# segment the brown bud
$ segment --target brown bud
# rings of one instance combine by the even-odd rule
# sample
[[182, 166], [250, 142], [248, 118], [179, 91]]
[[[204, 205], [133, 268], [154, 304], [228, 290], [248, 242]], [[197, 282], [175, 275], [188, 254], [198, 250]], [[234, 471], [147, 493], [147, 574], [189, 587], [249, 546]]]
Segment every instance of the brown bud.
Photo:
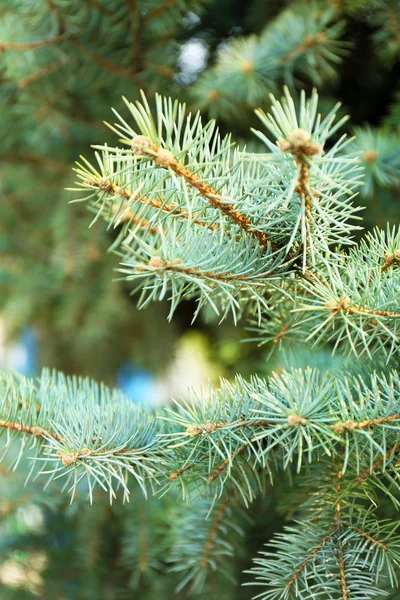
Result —
[[168, 266], [168, 262], [164, 259], [158, 256], [154, 256], [150, 258], [149, 262], [149, 266], [156, 269], [166, 268]]
[[291, 150], [292, 146], [290, 142], [289, 141], [285, 139], [282, 139], [277, 141], [277, 144], [279, 148], [282, 152], [286, 152], [290, 150]]
[[173, 163], [175, 159], [173, 154], [169, 150], [163, 149], [159, 149], [155, 158], [156, 162], [161, 166], [168, 168]]
[[240, 68], [243, 73], [249, 73], [254, 71], [254, 69], [255, 65], [253, 60], [249, 59], [244, 61], [243, 61]]
[[293, 414], [288, 416], [288, 424], [292, 426], [304, 425], [307, 423], [307, 419], [301, 415], [295, 414]]
[[372, 163], [375, 162], [379, 155], [379, 152], [376, 150], [366, 150], [363, 155], [364, 161], [368, 163]]
[[334, 431], [339, 434], [342, 434], [348, 431], [350, 431], [356, 428], [357, 424], [355, 421], [348, 419], [350, 420], [348, 420], [344, 422], [339, 422], [334, 425], [333, 428]]
[[68, 467], [75, 463], [78, 460], [79, 454], [78, 452], [71, 452], [63, 451], [59, 450], [58, 452], [57, 450], [57, 455], [60, 457], [63, 464]]
[[321, 155], [324, 153], [323, 146], [321, 143], [315, 142], [310, 142], [305, 148], [303, 152], [309, 156], [317, 155]]
[[337, 423], [333, 426], [333, 430], [337, 433], [340, 434], [343, 434], [345, 431], [345, 426], [341, 423]]
[[281, 151], [285, 152], [290, 151], [296, 154], [301, 153], [310, 156], [323, 154], [323, 146], [321, 143], [313, 141], [310, 133], [301, 128], [296, 128], [289, 134], [287, 139], [278, 140], [277, 144]]
[[344, 310], [346, 310], [349, 308], [350, 302], [350, 298], [346, 296], [344, 297], [343, 297], [340, 304], [340, 308]]
[[148, 136], [139, 135], [132, 139], [131, 144], [131, 148], [134, 155], [142, 155], [145, 153], [145, 149], [148, 148], [153, 149], [154, 145]]
[[103, 190], [107, 192], [108, 192], [112, 189], [112, 185], [111, 184], [107, 178], [101, 178], [98, 183], [98, 187]]
[[323, 42], [327, 40], [328, 38], [327, 34], [325, 32], [321, 31], [322, 32], [318, 32], [315, 36], [315, 40], [318, 42]]
[[325, 302], [325, 307], [333, 311], [339, 310], [338, 302], [336, 300], [330, 299]]
[[171, 260], [170, 264], [173, 265], [179, 265], [183, 264], [182, 260], [179, 258], [175, 258]]
[[216, 426], [215, 424], [209, 421], [205, 424], [204, 429], [207, 433], [211, 433], [215, 430]]
[[207, 94], [207, 100], [211, 101], [211, 102], [216, 100], [219, 96], [220, 95], [218, 91], [214, 90], [210, 90]]
[[43, 429], [41, 427], [33, 426], [35, 427], [31, 427], [31, 433], [35, 436], [40, 436], [44, 434], [45, 433]]
[[195, 437], [200, 434], [203, 430], [203, 429], [201, 426], [197, 425], [191, 425], [187, 427], [186, 432], [191, 437]]
[[305, 130], [301, 128], [296, 128], [289, 134], [288, 139], [291, 144], [295, 147], [300, 147], [311, 142], [311, 134]]
[[350, 298], [346, 296], [339, 300], [330, 299], [325, 302], [325, 307], [329, 308], [332, 311], [348, 310], [350, 303]]

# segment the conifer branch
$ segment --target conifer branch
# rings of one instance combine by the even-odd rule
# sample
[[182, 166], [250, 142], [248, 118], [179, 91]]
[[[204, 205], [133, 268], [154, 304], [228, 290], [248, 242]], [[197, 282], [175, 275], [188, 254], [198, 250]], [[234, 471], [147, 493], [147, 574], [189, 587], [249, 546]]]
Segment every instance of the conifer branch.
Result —
[[[188, 275], [195, 278], [204, 279], [211, 279], [217, 281], [227, 282], [232, 281], [239, 281], [246, 280], [251, 278], [251, 273], [236, 274], [231, 272], [224, 272], [220, 270], [216, 271], [203, 271], [198, 268], [190, 268], [183, 264], [180, 259], [173, 259], [171, 262], [161, 257], [156, 256], [150, 258], [148, 265], [139, 263], [136, 267], [138, 272], [149, 270], [157, 272], [162, 272], [169, 271]], [[262, 279], [266, 279], [274, 273], [264, 273]], [[216, 424], [216, 428], [221, 425]]]
[[[99, 190], [103, 190], [104, 192], [124, 198], [130, 201], [138, 202], [166, 213], [170, 213], [182, 219], [189, 220], [197, 225], [212, 230], [216, 229], [219, 225], [216, 223], [208, 223], [198, 219], [193, 219], [190, 214], [182, 209], [177, 205], [166, 203], [162, 200], [158, 198], [153, 198], [136, 193], [131, 189], [120, 185], [111, 183], [109, 180], [103, 178], [98, 181], [90, 178], [84, 178], [83, 183], [91, 187], [96, 186]], [[124, 221], [126, 216], [134, 213], [129, 210], [123, 212]]]
[[139, 136], [132, 140], [132, 147], [135, 153], [139, 151], [162, 167], [170, 169], [185, 180], [189, 185], [197, 190], [215, 208], [219, 210], [231, 219], [233, 223], [240, 227], [243, 231], [256, 238], [261, 248], [265, 248], [270, 242], [264, 232], [257, 230], [251, 221], [246, 215], [239, 212], [233, 204], [227, 202], [215, 191], [213, 187], [205, 182], [195, 173], [177, 160], [170, 151], [158, 147], [152, 143], [150, 139], [143, 136]]
[[22, 423], [17, 422], [9, 421], [5, 419], [0, 419], [0, 428], [10, 429], [18, 432], [30, 434], [36, 437], [43, 437], [45, 438], [50, 437], [60, 442], [62, 438], [54, 432], [49, 431], [37, 426], [29, 426]]
[[238, 448], [232, 456], [231, 458], [224, 459], [208, 477], [208, 482], [212, 482], [220, 476], [220, 475], [227, 467], [230, 464], [235, 460], [237, 456], [241, 454], [245, 451], [249, 444], [246, 441], [243, 445]]
[[210, 555], [212, 551], [220, 524], [223, 517], [226, 511], [228, 504], [229, 500], [229, 496], [227, 494], [224, 499], [220, 503], [214, 515], [212, 523], [206, 543], [204, 549], [203, 557], [200, 560], [200, 568], [205, 568], [208, 566]]
[[359, 527], [352, 525], [348, 527], [358, 533], [378, 547], [383, 549], [385, 552], [389, 552], [389, 547], [385, 544], [379, 540], [370, 535], [370, 534]]
[[295, 47], [291, 49], [284, 55], [280, 59], [281, 62], [284, 63], [291, 60], [314, 46], [322, 45], [328, 38], [327, 34], [322, 31], [315, 34], [309, 34], [305, 35], [302, 41]]
[[299, 565], [286, 585], [287, 594], [288, 592], [289, 594], [291, 590], [296, 581], [307, 566], [314, 558], [317, 553], [321, 551], [325, 543], [330, 537], [332, 533], [329, 533], [324, 535], [321, 539], [308, 554], [303, 562]]
[[355, 481], [358, 484], [362, 483], [365, 480], [381, 467], [389, 458], [391, 458], [400, 446], [400, 442], [398, 442], [392, 447], [388, 449], [384, 456], [381, 456], [375, 460], [371, 466], [367, 469], [366, 469], [358, 475]]

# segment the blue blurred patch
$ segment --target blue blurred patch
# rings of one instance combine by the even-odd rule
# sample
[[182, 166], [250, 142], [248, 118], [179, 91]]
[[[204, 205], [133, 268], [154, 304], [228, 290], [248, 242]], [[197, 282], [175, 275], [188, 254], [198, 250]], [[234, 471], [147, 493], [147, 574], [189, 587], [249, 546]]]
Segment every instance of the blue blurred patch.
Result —
[[155, 397], [155, 380], [152, 374], [144, 368], [136, 367], [130, 363], [126, 363], [119, 369], [117, 376], [117, 385], [122, 391], [136, 403], [140, 403], [153, 404]]

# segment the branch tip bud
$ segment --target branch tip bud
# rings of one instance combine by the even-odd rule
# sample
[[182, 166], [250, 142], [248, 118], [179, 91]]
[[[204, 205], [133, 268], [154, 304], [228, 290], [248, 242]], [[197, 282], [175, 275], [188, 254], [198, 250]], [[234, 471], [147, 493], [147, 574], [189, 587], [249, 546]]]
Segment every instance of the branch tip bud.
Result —
[[346, 296], [339, 300], [331, 299], [326, 301], [325, 303], [325, 307], [329, 309], [332, 312], [338, 312], [342, 310], [348, 310], [350, 305], [350, 298]]
[[104, 177], [99, 180], [98, 185], [99, 188], [107, 192], [108, 192], [112, 189], [112, 185], [108, 179]]
[[288, 416], [288, 424], [292, 426], [306, 425], [307, 424], [307, 420], [304, 416], [297, 414], [292, 414]]
[[163, 258], [159, 256], [154, 256], [150, 258], [149, 262], [149, 266], [155, 269], [160, 269], [165, 268], [168, 266], [168, 262]]
[[308, 156], [319, 155], [323, 155], [323, 145], [319, 142], [314, 141], [310, 133], [302, 128], [296, 128], [290, 132], [286, 139], [281, 139], [277, 141], [277, 145], [282, 152], [291, 152], [295, 154], [303, 154]]
[[154, 145], [148, 136], [142, 135], [138, 135], [132, 139], [131, 144], [131, 148], [134, 155], [142, 155], [146, 153], [146, 148], [153, 149]]
[[31, 427], [31, 432], [34, 436], [39, 437], [37, 436], [41, 436], [45, 433], [44, 431], [41, 427], [35, 426], [33, 427]]
[[161, 166], [167, 168], [172, 165], [175, 160], [173, 153], [168, 150], [164, 149], [159, 149], [155, 158], [156, 162]]

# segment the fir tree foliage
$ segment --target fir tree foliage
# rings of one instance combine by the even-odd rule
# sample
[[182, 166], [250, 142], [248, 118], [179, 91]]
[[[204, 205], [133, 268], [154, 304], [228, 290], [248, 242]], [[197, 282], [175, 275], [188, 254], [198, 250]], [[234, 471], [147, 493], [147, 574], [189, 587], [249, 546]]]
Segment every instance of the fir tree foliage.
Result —
[[[230, 513], [236, 506], [253, 498], [264, 487], [263, 478], [273, 479], [291, 471], [293, 462], [310, 496], [299, 514], [303, 517], [295, 527], [271, 542], [278, 552], [262, 554], [253, 573], [265, 588], [260, 597], [288, 597], [291, 590], [301, 597], [323, 592], [331, 599], [352, 591], [369, 598], [383, 580], [395, 586], [399, 540], [394, 523], [380, 522], [374, 514], [377, 493], [384, 493], [398, 505], [399, 481], [397, 463], [400, 380], [395, 370], [389, 377], [321, 373], [312, 369], [292, 371], [264, 380], [221, 382], [221, 388], [202, 400], [193, 395], [190, 403], [178, 402], [178, 406], [159, 417], [139, 413], [123, 398], [93, 384], [44, 373], [40, 381], [6, 378], [7, 402], [3, 403], [2, 431], [9, 446], [11, 434], [17, 435], [31, 462], [30, 475], [37, 469], [46, 481], [84, 491], [92, 498], [95, 485], [118, 492], [127, 500], [133, 485], [159, 489], [161, 500], [151, 499], [150, 507], [166, 498], [165, 480], [181, 493], [186, 490], [196, 499], [186, 510], [168, 514], [178, 529], [164, 536], [171, 568], [181, 574], [181, 587], [190, 582], [193, 591], [201, 591], [208, 571], [222, 573], [227, 567], [225, 558], [233, 555], [232, 536], [240, 536], [240, 527]], [[157, 526], [164, 532], [168, 521], [166, 516]], [[81, 426], [73, 417], [78, 404]], [[14, 468], [18, 466], [21, 453], [16, 456]], [[315, 472], [306, 475], [309, 463]], [[149, 568], [157, 569], [157, 562], [151, 562]], [[54, 408], [61, 398], [61, 408]]]
[[[278, 477], [298, 475], [309, 492], [296, 525], [271, 541], [274, 551], [263, 553], [251, 572], [262, 589], [259, 598], [372, 597], [389, 585], [396, 585], [399, 540], [394, 526], [375, 517], [376, 494], [382, 494], [398, 504], [397, 451], [399, 447], [400, 379], [393, 367], [386, 375], [373, 368], [365, 373], [321, 372], [317, 369], [292, 370], [264, 379], [221, 381], [221, 388], [180, 401], [157, 416], [132, 405], [128, 400], [94, 384], [45, 373], [38, 382], [12, 377], [3, 377], [2, 425], [7, 447], [14, 436], [19, 436], [21, 452], [27, 447], [34, 451], [31, 472], [58, 482], [73, 495], [82, 488], [92, 502], [96, 485], [108, 492], [111, 500], [119, 493], [127, 501], [134, 481], [144, 490], [164, 498], [175, 490], [192, 508], [177, 521], [190, 545], [173, 542], [169, 562], [191, 594], [203, 590], [209, 572], [223, 573], [233, 549], [230, 539], [230, 503], [247, 505]], [[157, 96], [155, 118], [145, 98], [135, 105], [127, 103], [134, 125], [121, 117], [113, 128], [121, 137], [122, 147], [96, 146], [96, 168], [83, 158], [77, 169], [81, 198], [113, 227], [123, 224], [113, 249], [121, 256], [121, 272], [142, 287], [141, 305], [165, 295], [171, 298], [171, 311], [188, 296], [198, 298], [199, 309], [208, 302], [225, 317], [229, 308], [235, 316], [264, 307], [263, 319], [268, 320], [280, 298], [279, 341], [298, 326], [308, 329], [310, 338], [357, 355], [377, 353], [389, 362], [398, 353], [397, 318], [399, 232], [394, 228], [369, 234], [361, 244], [343, 250], [351, 241], [355, 179], [348, 170], [358, 171], [357, 154], [345, 155], [346, 138], [329, 147], [325, 143], [334, 129], [334, 111], [322, 119], [318, 114], [316, 93], [307, 102], [303, 94], [298, 112], [287, 90], [281, 103], [273, 99], [272, 116], [259, 115], [273, 139], [257, 131], [269, 151], [258, 156], [233, 148], [230, 138], [220, 139], [213, 122], [203, 125], [199, 115], [186, 115], [185, 106]], [[214, 522], [204, 521], [205, 511], [214, 515]], [[290, 328], [285, 325], [285, 316], [291, 316]]]
[[335, 77], [336, 68], [348, 51], [348, 44], [340, 39], [345, 23], [338, 18], [333, 7], [321, 9], [316, 2], [309, 3], [301, 1], [283, 11], [258, 35], [254, 34], [232, 39], [218, 51], [213, 68], [200, 77], [192, 89], [192, 94], [200, 109], [209, 109], [212, 115], [220, 117], [227, 112], [234, 116], [237, 111], [237, 102], [245, 102], [248, 106], [256, 108], [264, 102], [269, 93], [277, 89], [276, 81], [283, 81], [290, 85], [296, 77], [310, 79], [313, 84], [318, 85], [326, 78]]
[[[396, 593], [400, 553], [396, 522], [399, 505], [400, 379], [396, 369], [398, 358], [400, 232], [395, 226], [375, 230], [355, 244], [361, 224], [355, 198], [358, 191], [368, 199], [381, 186], [398, 186], [396, 102], [384, 129], [356, 128], [354, 141], [339, 133], [346, 120], [319, 109], [316, 92], [296, 98], [287, 89], [281, 101], [267, 95], [301, 79], [317, 85], [334, 76], [347, 50], [340, 15], [359, 8], [344, 1], [334, 10], [321, 10], [319, 3], [294, 3], [258, 35], [232, 39], [218, 49], [215, 62], [188, 90], [189, 102], [224, 120], [258, 106], [257, 153], [239, 146], [190, 108], [166, 98], [142, 95], [140, 102], [126, 101], [126, 115], [117, 114], [105, 144], [95, 146], [95, 160], [79, 159], [77, 197], [94, 215], [93, 240], [104, 219], [113, 238], [112, 249], [119, 262], [118, 276], [139, 292], [139, 307], [167, 298], [171, 319], [178, 304], [188, 299], [196, 300], [195, 317], [208, 306], [222, 319], [232, 317], [236, 323], [249, 317], [255, 338], [274, 352], [306, 341], [351, 359], [333, 370], [288, 369], [264, 378], [222, 380], [218, 389], [194, 391], [159, 413], [134, 405], [124, 395], [92, 382], [45, 371], [39, 379], [1, 375], [0, 433], [4, 443], [3, 464], [26, 476], [35, 495], [39, 481], [74, 501], [71, 510], [88, 500], [99, 513], [82, 512], [78, 562], [93, 565], [93, 553], [86, 545], [88, 531], [108, 522], [104, 500], [122, 499], [121, 516], [124, 534], [118, 568], [131, 572], [126, 587], [118, 590], [123, 599], [144, 582], [155, 582], [146, 599], [178, 590], [230, 599], [245, 524], [243, 517], [262, 495], [295, 496], [286, 530], [267, 540], [247, 578], [259, 599], [364, 599]], [[170, 32], [198, 2], [37, 2], [34, 7], [18, 0], [1, 7], [2, 68], [8, 73], [6, 106], [17, 96], [16, 111], [20, 118], [19, 144], [36, 144], [40, 156], [23, 155], [25, 163], [52, 171], [40, 214], [47, 216], [57, 188], [53, 181], [66, 172], [56, 153], [66, 127], [73, 139], [88, 146], [88, 137], [100, 137], [96, 124], [107, 106], [128, 89], [134, 97], [139, 88], [176, 87], [172, 77], [177, 51]], [[379, 29], [374, 39], [383, 56], [396, 56], [396, 3], [383, 2], [373, 14]], [[0, 118], [8, 161], [23, 160], [9, 132], [16, 120]], [[109, 325], [126, 322], [116, 301], [112, 316], [96, 301], [97, 315], [109, 314]], [[100, 88], [103, 98], [88, 115], [84, 100]], [[104, 239], [87, 253], [97, 257], [105, 243]], [[69, 127], [76, 104], [80, 106], [78, 123]], [[71, 292], [71, 307], [81, 291], [79, 283]], [[7, 497], [0, 507], [3, 517], [12, 501]], [[379, 509], [393, 505], [389, 521]], [[64, 223], [65, 208], [53, 212]], [[104, 267], [111, 280], [112, 260]], [[21, 264], [11, 263], [13, 276]], [[76, 265], [63, 266], [70, 275]], [[12, 25], [16, 38], [7, 38]], [[134, 45], [141, 38], [142, 53]], [[49, 271], [41, 269], [37, 282]], [[74, 319], [64, 318], [68, 329]]]

